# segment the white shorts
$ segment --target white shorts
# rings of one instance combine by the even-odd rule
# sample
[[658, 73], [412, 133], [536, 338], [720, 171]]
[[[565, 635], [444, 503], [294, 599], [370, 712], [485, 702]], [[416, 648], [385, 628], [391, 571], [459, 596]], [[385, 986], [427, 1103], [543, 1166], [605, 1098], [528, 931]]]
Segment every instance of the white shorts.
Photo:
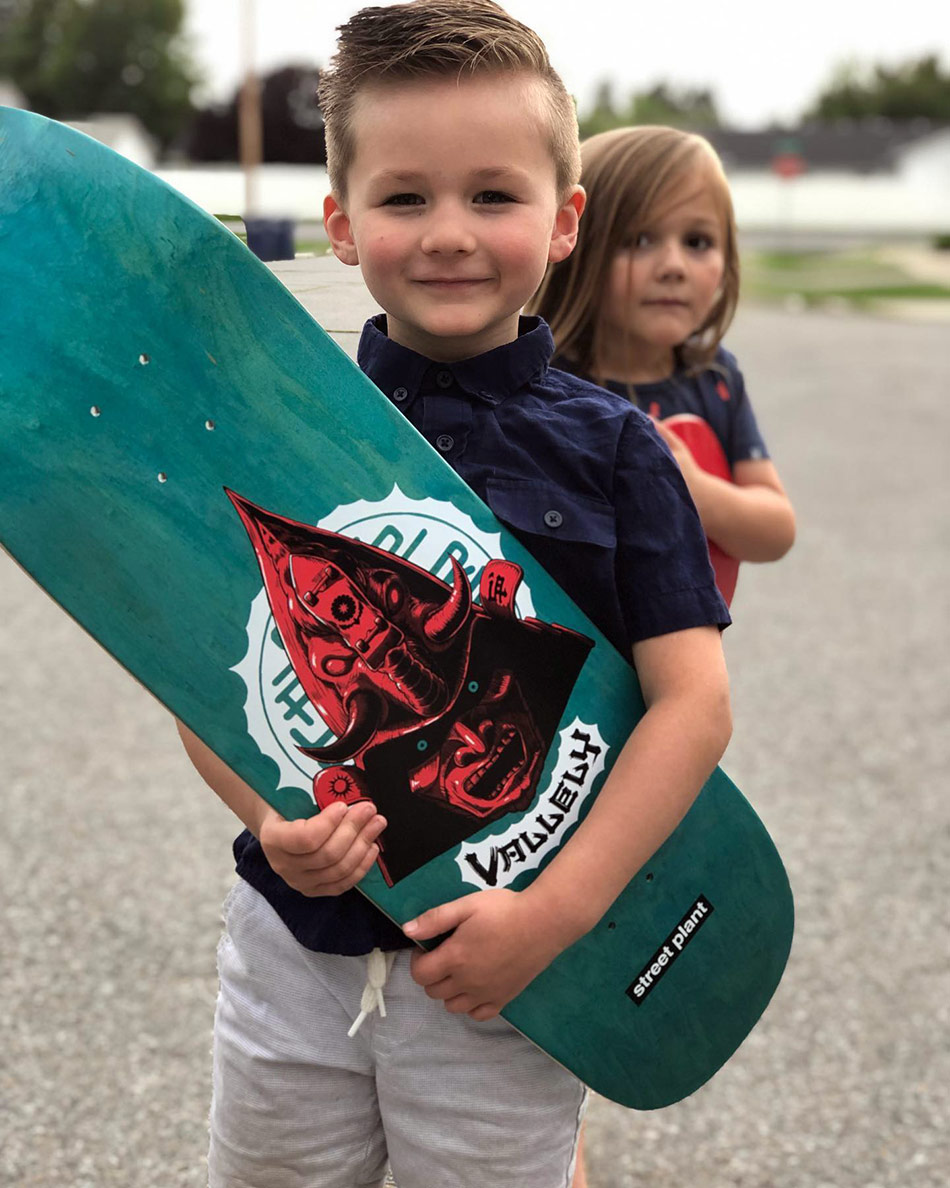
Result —
[[399, 1188], [570, 1188], [578, 1135], [587, 1096], [584, 1086], [501, 1019], [477, 1023], [428, 998], [409, 976], [409, 950], [398, 953], [384, 991], [386, 1018], [371, 1013], [353, 1039], [346, 1033], [359, 1012], [367, 959], [314, 953], [299, 944], [263, 897], [240, 879], [225, 904], [226, 930], [219, 947], [220, 990], [216, 1012], [209, 1188], [368, 1188], [382, 1184], [389, 1162]]

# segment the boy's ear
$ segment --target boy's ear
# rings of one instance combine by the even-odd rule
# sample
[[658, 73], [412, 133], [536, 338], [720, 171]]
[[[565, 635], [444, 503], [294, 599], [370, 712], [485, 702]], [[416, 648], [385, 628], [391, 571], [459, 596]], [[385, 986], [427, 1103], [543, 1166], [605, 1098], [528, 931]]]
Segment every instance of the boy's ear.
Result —
[[324, 225], [334, 254], [345, 264], [358, 265], [359, 261], [357, 249], [349, 218], [335, 195], [331, 193], [325, 197], [323, 205]]
[[549, 263], [556, 263], [568, 257], [576, 245], [579, 222], [586, 204], [586, 193], [580, 185], [576, 185], [558, 210], [555, 220], [548, 258]]

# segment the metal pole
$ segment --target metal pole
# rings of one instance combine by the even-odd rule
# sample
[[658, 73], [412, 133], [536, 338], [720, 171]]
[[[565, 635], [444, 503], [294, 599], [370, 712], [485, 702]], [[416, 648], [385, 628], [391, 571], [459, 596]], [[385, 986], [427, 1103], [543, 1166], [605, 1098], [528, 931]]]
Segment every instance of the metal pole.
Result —
[[257, 180], [256, 171], [263, 158], [263, 134], [260, 81], [255, 68], [256, 51], [255, 46], [256, 21], [255, 0], [242, 0], [241, 15], [241, 34], [243, 79], [238, 108], [240, 158], [244, 174], [245, 190], [244, 215], [255, 215], [258, 208]]

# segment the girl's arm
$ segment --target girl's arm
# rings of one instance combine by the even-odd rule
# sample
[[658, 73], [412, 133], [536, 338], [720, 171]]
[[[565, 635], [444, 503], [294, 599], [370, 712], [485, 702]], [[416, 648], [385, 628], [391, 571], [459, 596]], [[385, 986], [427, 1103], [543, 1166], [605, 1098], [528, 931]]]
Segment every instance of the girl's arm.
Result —
[[791, 547], [795, 538], [795, 514], [774, 464], [768, 459], [739, 461], [733, 467], [733, 483], [707, 473], [698, 466], [684, 442], [660, 422], [655, 422], [656, 427], [673, 453], [692, 496], [707, 537], [733, 558], [741, 561], [764, 562], [779, 560]]
[[270, 865], [290, 886], [308, 896], [338, 895], [356, 885], [373, 864], [379, 852], [375, 841], [387, 823], [367, 801], [348, 806], [334, 805], [310, 818], [287, 821], [180, 721], [175, 722], [188, 757], [205, 782], [259, 840]]
[[451, 1012], [466, 1012], [479, 1020], [493, 1017], [565, 948], [593, 928], [627, 884], [679, 823], [723, 753], [731, 733], [728, 682], [718, 628], [701, 627], [644, 640], [635, 646], [633, 655], [648, 709], [626, 742], [585, 821], [530, 887], [520, 893], [505, 890], [477, 892], [425, 913], [405, 931], [415, 940], [429, 939], [454, 929], [453, 935], [429, 953], [413, 955], [413, 975], [431, 997], [442, 999]]

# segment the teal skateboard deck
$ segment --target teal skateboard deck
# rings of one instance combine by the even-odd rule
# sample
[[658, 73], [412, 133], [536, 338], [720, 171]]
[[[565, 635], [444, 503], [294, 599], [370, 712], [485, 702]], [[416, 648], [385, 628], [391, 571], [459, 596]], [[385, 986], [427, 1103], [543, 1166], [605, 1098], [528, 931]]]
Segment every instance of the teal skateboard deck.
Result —
[[[480, 887], [524, 888], [577, 828], [644, 707], [633, 670], [486, 507], [239, 240], [175, 191], [82, 134], [35, 115], [0, 108], [0, 542], [25, 570], [129, 671], [284, 816], [302, 817], [335, 800], [372, 796], [390, 821], [379, 861], [360, 889], [397, 923]], [[727, 777], [717, 769], [682, 822], [593, 930], [554, 961], [503, 1013], [512, 1024], [600, 1094], [637, 1109], [661, 1108], [697, 1089], [731, 1056], [763, 1012], [782, 975], [792, 939], [793, 905], [784, 867], [761, 821]]]

